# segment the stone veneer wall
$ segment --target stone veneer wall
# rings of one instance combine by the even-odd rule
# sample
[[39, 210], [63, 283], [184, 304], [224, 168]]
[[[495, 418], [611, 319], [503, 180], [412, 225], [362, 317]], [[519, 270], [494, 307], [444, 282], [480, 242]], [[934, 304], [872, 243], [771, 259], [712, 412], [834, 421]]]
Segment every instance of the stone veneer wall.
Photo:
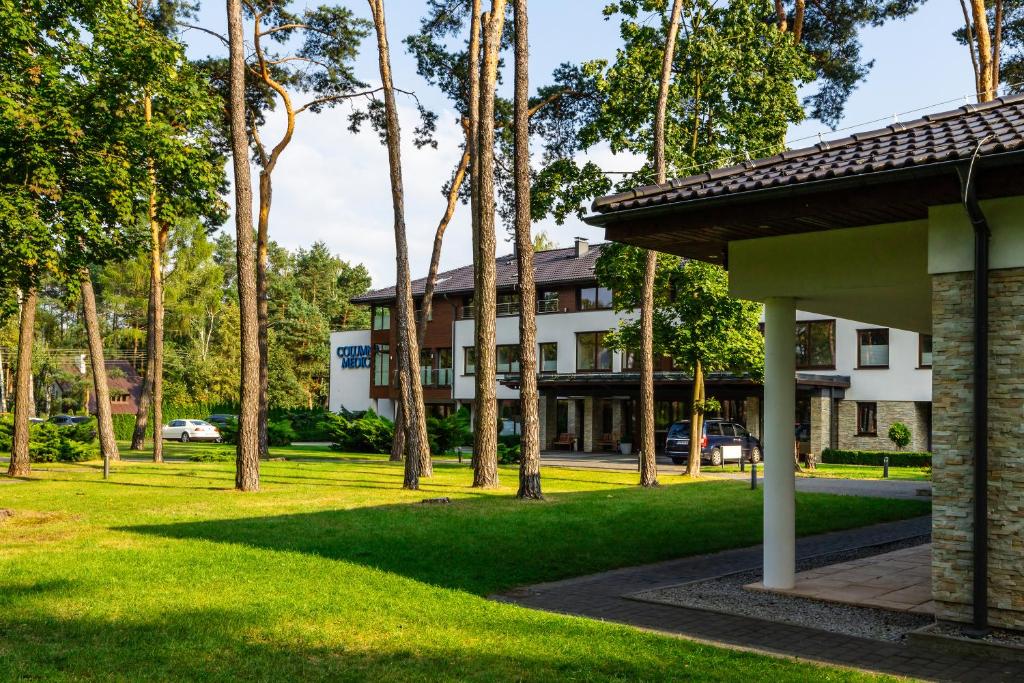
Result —
[[[933, 352], [933, 589], [937, 619], [967, 622], [972, 619], [973, 459], [972, 438], [973, 408], [973, 276], [970, 272], [934, 275], [932, 280]], [[1014, 268], [990, 272], [989, 461], [989, 592], [990, 622], [996, 626], [1024, 630], [1024, 446], [1021, 439], [1021, 422], [1024, 415], [1024, 268]]]
[[[914, 401], [876, 401], [876, 436], [857, 436], [857, 402], [852, 400], [840, 400], [838, 404], [838, 448], [846, 450], [894, 450], [894, 446], [888, 437], [889, 427], [896, 422], [902, 422], [911, 430], [912, 440], [907, 450], [916, 451], [926, 451], [928, 444], [928, 423], [925, 410]], [[812, 439], [814, 416], [812, 411]]]
[[830, 395], [817, 392], [810, 397], [810, 437], [809, 452], [814, 455], [815, 459], [820, 462], [822, 450], [829, 447], [831, 436], [831, 423], [832, 401]]

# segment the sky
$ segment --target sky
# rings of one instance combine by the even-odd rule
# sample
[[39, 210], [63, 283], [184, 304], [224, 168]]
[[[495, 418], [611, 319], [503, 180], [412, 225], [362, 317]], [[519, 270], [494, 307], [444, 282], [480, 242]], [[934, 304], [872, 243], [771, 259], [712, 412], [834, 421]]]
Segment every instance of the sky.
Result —
[[[342, 106], [319, 114], [301, 113], [293, 140], [282, 155], [274, 174], [274, 193], [269, 232], [271, 239], [292, 250], [320, 240], [346, 261], [365, 264], [376, 288], [393, 283], [395, 268], [393, 218], [386, 150], [372, 131], [354, 134], [347, 130], [348, 107]], [[868, 76], [848, 100], [844, 119], [835, 132], [815, 120], [792, 126], [786, 140], [796, 149], [834, 138], [962, 106], [974, 86], [968, 51], [950, 35], [964, 21], [959, 5], [947, 0], [930, 0], [911, 18], [862, 32], [863, 54], [875, 62]], [[426, 107], [438, 113], [437, 149], [416, 149], [409, 138], [418, 116], [408, 96], [398, 100], [403, 136], [402, 155], [407, 229], [413, 278], [426, 275], [434, 232], [446, 205], [441, 190], [459, 160], [461, 137], [453, 112], [444, 97], [416, 74], [414, 61], [406, 52], [401, 39], [415, 32], [425, 8], [425, 0], [385, 0], [395, 86], [413, 92]], [[543, 85], [558, 64], [613, 57], [618, 44], [617, 23], [603, 20], [604, 0], [544, 0], [530, 4], [531, 86]], [[472, 262], [468, 208], [460, 204], [447, 230], [442, 255], [442, 270]], [[534, 232], [544, 230], [560, 246], [569, 246], [576, 235], [602, 242], [603, 231], [571, 218], [561, 227], [549, 220], [534, 224]], [[374, 37], [364, 42], [354, 69], [367, 83], [379, 83]], [[193, 57], [226, 53], [219, 41], [197, 31], [186, 31], [183, 36]], [[224, 34], [226, 22], [223, 3], [205, 2], [197, 20], [202, 26]], [[595, 149], [587, 156], [604, 168], [630, 170], [640, 165], [636, 159], [615, 157], [606, 149]], [[281, 135], [283, 116], [272, 115], [263, 133], [265, 144]], [[370, 17], [367, 3], [349, 0], [346, 5], [359, 16]], [[498, 254], [512, 250], [499, 227]], [[298, 0], [292, 6], [299, 9], [308, 3]]]

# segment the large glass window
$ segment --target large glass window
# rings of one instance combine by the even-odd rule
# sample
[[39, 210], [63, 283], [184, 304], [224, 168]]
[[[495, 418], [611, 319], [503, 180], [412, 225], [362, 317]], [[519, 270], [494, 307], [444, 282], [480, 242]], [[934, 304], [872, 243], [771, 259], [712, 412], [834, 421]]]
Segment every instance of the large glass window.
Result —
[[389, 346], [386, 344], [375, 344], [374, 363], [374, 386], [388, 386], [390, 377], [390, 365]]
[[605, 332], [586, 332], [577, 334], [577, 350], [576, 359], [577, 371], [588, 371], [611, 370], [612, 364], [612, 353], [604, 344]]
[[475, 374], [475, 347], [464, 347], [464, 375], [471, 375]]
[[540, 372], [551, 373], [557, 372], [557, 343], [543, 343], [539, 345], [540, 368]]
[[796, 369], [835, 369], [835, 320], [819, 320], [817, 321], [801, 321], [796, 323]]
[[595, 286], [593, 287], [583, 287], [578, 290], [579, 306], [579, 310], [589, 310], [608, 309], [612, 308], [612, 292], [609, 288]]
[[434, 363], [434, 355], [432, 350], [426, 349], [421, 349], [420, 354], [420, 362], [421, 384], [424, 386], [434, 386], [434, 375], [433, 371]]
[[452, 364], [453, 358], [451, 349], [439, 349], [436, 354], [437, 364], [437, 386], [450, 386], [452, 383], [453, 375]]
[[499, 345], [496, 349], [496, 372], [500, 374], [518, 373], [520, 369], [520, 350], [518, 345]]
[[496, 315], [501, 316], [518, 315], [520, 299], [519, 295], [515, 293], [507, 293], [505, 294], [498, 294], [496, 300]]
[[921, 334], [919, 337], [919, 368], [932, 368], [932, 335], [927, 335]]
[[555, 290], [547, 290], [538, 292], [537, 301], [537, 313], [546, 313], [557, 312], [559, 309], [559, 292]]
[[877, 436], [877, 404], [874, 402], [857, 402], [857, 436]]
[[878, 329], [867, 329], [858, 331], [858, 368], [885, 368], [889, 366], [889, 330], [884, 328]]
[[377, 306], [373, 308], [373, 330], [386, 330], [390, 329], [390, 307]]

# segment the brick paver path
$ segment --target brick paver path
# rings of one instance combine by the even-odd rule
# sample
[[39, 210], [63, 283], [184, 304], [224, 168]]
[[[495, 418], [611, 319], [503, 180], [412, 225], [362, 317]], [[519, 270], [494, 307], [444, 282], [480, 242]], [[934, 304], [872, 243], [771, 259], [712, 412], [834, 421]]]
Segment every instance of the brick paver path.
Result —
[[[976, 681], [1024, 681], [1024, 661], [1008, 663], [987, 658], [963, 656], [927, 646], [877, 641], [751, 618], [682, 607], [641, 602], [623, 597], [637, 592], [761, 567], [761, 546], [753, 547], [623, 569], [512, 590], [494, 598], [527, 607], [612, 621], [713, 643], [861, 669], [932, 680]], [[930, 517], [920, 518], [798, 539], [797, 556], [808, 557], [930, 533]]]

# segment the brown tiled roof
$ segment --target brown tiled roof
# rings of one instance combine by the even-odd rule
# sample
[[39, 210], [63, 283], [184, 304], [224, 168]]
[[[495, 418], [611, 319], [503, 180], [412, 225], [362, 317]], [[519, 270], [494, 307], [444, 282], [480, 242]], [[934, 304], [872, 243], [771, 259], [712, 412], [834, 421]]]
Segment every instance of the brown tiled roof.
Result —
[[[877, 130], [855, 134], [845, 138], [821, 143], [809, 148], [787, 151], [775, 156], [748, 162], [596, 199], [591, 208], [600, 215], [631, 210], [798, 185], [967, 160], [978, 150], [980, 158], [1024, 149], [1024, 94], [977, 105], [970, 105]], [[588, 222], [605, 223], [605, 217], [598, 215], [589, 217]]]
[[[575, 246], [538, 252], [534, 254], [535, 282], [538, 287], [581, 282], [595, 281], [594, 269], [604, 243], [590, 245], [586, 254], [577, 259]], [[448, 295], [472, 292], [474, 288], [472, 264], [438, 274], [434, 295]], [[515, 255], [505, 255], [496, 258], [496, 281], [498, 291], [514, 289], [518, 281], [517, 265]], [[395, 298], [395, 286], [383, 287], [352, 299], [352, 303], [361, 304], [391, 301]], [[412, 281], [413, 297], [424, 294], [426, 277]]]

